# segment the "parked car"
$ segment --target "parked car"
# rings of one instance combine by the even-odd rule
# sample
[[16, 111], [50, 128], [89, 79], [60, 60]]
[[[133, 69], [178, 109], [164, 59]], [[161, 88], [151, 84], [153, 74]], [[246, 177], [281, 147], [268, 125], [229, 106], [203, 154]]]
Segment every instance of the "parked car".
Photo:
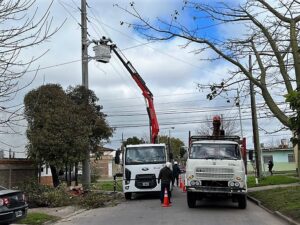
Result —
[[16, 221], [26, 217], [28, 208], [28, 204], [26, 202], [24, 193], [18, 190], [13, 190], [7, 189], [1, 186], [0, 187], [0, 224], [3, 225], [10, 224]]

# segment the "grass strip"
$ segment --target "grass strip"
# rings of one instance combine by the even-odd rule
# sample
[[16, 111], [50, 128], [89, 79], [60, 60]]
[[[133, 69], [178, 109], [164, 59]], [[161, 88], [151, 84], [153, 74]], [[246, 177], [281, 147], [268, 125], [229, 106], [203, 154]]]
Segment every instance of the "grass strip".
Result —
[[54, 216], [43, 213], [37, 212], [31, 212], [27, 214], [27, 217], [17, 222], [20, 224], [40, 225], [41, 225], [45, 223], [45, 222], [52, 221], [56, 221], [61, 218]]
[[253, 176], [248, 176], [247, 185], [248, 183], [248, 188], [253, 187], [261, 186], [274, 185], [285, 184], [296, 183], [300, 181], [298, 178], [294, 177], [287, 176], [283, 175], [272, 175], [274, 176], [269, 176], [261, 178], [258, 181], [258, 185], [256, 185], [255, 181], [255, 177]]
[[278, 188], [269, 190], [253, 192], [247, 194], [261, 201], [261, 204], [270, 209], [273, 211], [278, 211], [287, 216], [293, 219], [298, 222], [300, 222], [300, 187], [298, 186], [292, 186], [294, 187]]
[[[114, 181], [99, 181], [97, 182], [92, 184], [92, 188], [96, 190], [110, 191], [114, 191]], [[116, 185], [116, 191], [118, 191], [122, 192], [122, 180], [117, 180]]]

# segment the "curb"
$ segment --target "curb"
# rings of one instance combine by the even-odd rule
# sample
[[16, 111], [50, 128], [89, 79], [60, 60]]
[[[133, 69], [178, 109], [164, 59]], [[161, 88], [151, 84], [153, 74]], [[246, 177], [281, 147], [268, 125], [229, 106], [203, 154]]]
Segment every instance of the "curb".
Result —
[[254, 203], [263, 209], [272, 214], [284, 220], [293, 225], [300, 225], [300, 223], [299, 223], [288, 217], [284, 215], [278, 211], [273, 211], [267, 208], [261, 204], [261, 201], [260, 201], [255, 198], [251, 196], [247, 195], [247, 198]]
[[73, 216], [84, 212], [88, 210], [86, 209], [81, 209], [79, 210], [78, 210], [68, 215], [63, 217], [64, 218], [59, 218], [58, 220], [52, 221], [48, 221], [42, 224], [45, 225], [49, 225], [54, 224], [60, 221], [62, 221], [69, 218]]

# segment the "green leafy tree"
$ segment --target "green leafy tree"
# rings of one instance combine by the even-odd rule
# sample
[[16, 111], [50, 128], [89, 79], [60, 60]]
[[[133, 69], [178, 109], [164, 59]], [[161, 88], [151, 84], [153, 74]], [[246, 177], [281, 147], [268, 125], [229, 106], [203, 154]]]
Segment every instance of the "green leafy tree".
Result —
[[124, 146], [138, 144], [144, 144], [145, 142], [143, 138], [139, 139], [138, 137], [134, 136], [133, 137], [127, 138], [127, 140], [123, 142], [123, 144]]
[[76, 105], [79, 114], [88, 131], [87, 135], [89, 142], [86, 147], [91, 149], [89, 150], [97, 155], [101, 153], [97, 151], [99, 149], [98, 146], [103, 144], [102, 142], [109, 139], [113, 134], [114, 129], [110, 127], [106, 120], [106, 116], [102, 111], [101, 113], [102, 106], [97, 104], [98, 100], [99, 100], [93, 91], [87, 89], [83, 86], [79, 86], [73, 87], [69, 87], [66, 92], [69, 97]]
[[[169, 147], [170, 147], [170, 151], [173, 155], [173, 158], [176, 159], [180, 159], [182, 157], [180, 153], [181, 150], [180, 150], [184, 145], [183, 141], [182, 141], [178, 138], [171, 137], [170, 140], [168, 136], [164, 135], [158, 137], [160, 143], [164, 143]], [[169, 145], [170, 142], [170, 146]]]
[[113, 131], [109, 126], [105, 120], [105, 116], [101, 111], [101, 106], [96, 105], [97, 98], [92, 91], [79, 87], [69, 88], [68, 95], [64, 91], [59, 85], [54, 84], [50, 84], [31, 91], [26, 95], [24, 100], [25, 106], [25, 116], [28, 122], [27, 135], [29, 142], [27, 146], [28, 152], [28, 156], [40, 164], [49, 164], [52, 172], [54, 186], [58, 186], [59, 182], [57, 173], [58, 169], [65, 168], [65, 170], [70, 172], [75, 167], [77, 168], [78, 163], [86, 158], [86, 150], [96, 151], [98, 145], [101, 145], [101, 141], [110, 137]]
[[[53, 184], [55, 187], [59, 185], [58, 174], [57, 175], [58, 170], [67, 164], [71, 164], [81, 159], [83, 156], [80, 151], [81, 146], [87, 145], [88, 139], [83, 137], [87, 129], [82, 128], [82, 122], [73, 103], [60, 86], [55, 84], [49, 84], [30, 91], [24, 98], [25, 110], [25, 116], [28, 123], [27, 132], [28, 144], [27, 146], [29, 158], [35, 160], [39, 165], [46, 164], [50, 165], [53, 178]], [[78, 129], [79, 126], [82, 129]]]

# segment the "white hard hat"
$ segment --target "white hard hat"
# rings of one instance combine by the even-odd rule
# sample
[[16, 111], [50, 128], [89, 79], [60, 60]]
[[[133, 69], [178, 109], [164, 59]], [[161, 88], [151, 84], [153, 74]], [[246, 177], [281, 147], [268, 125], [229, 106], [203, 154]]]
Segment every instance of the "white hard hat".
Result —
[[178, 162], [176, 161], [174, 161], [174, 164], [178, 164]]
[[169, 162], [167, 162], [166, 165], [166, 167], [171, 168], [172, 164]]

